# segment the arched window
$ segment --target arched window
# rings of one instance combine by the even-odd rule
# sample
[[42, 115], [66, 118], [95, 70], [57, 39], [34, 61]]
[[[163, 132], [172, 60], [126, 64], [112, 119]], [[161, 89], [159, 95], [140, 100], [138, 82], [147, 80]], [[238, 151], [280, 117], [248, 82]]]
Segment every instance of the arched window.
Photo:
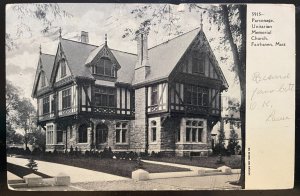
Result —
[[151, 142], [156, 142], [157, 138], [157, 122], [155, 121], [151, 121]]
[[113, 64], [110, 59], [106, 58], [100, 58], [100, 59], [96, 64], [94, 72], [96, 74], [106, 76], [115, 77], [115, 68]]
[[96, 128], [96, 143], [99, 144], [107, 142], [108, 134], [108, 129], [107, 125], [100, 123], [102, 124], [98, 124]]
[[126, 143], [127, 141], [127, 131], [128, 127], [127, 123], [123, 122], [124, 123], [118, 122], [116, 125], [116, 143]]
[[78, 143], [87, 143], [87, 125], [85, 124], [83, 124], [79, 126], [78, 131]]

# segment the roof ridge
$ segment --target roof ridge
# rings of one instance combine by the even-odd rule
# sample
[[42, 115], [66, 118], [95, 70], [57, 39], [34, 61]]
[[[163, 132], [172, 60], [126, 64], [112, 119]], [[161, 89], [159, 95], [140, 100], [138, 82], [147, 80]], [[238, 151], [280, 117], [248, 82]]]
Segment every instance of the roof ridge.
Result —
[[90, 44], [91, 43], [86, 43], [82, 42], [69, 39], [63, 38], [62, 37], [63, 40], [70, 41], [77, 43], [84, 44], [84, 45], [88, 45], [92, 46], [99, 47], [98, 45]]
[[128, 52], [115, 49], [111, 48], [108, 49], [112, 50], [124, 53], [136, 56], [138, 54]]
[[172, 39], [165, 41], [150, 48], [147, 50], [150, 50], [161, 45], [169, 42], [177, 38], [187, 34], [197, 29], [200, 29], [200, 27], [198, 27], [196, 28], [184, 33], [172, 38]]

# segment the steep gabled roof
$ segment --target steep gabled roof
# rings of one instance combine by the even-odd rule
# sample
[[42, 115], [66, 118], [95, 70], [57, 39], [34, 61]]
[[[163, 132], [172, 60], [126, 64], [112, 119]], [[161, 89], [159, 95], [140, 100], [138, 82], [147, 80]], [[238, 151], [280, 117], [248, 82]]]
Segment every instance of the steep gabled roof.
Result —
[[149, 56], [150, 72], [146, 79], [146, 81], [151, 81], [157, 79], [168, 77], [171, 72], [177, 64], [196, 36], [199, 32], [201, 28], [197, 28], [193, 30], [176, 37], [168, 41], [153, 47], [149, 49], [148, 54]]
[[53, 55], [42, 53], [41, 53], [39, 57], [39, 61], [36, 72], [33, 88], [32, 93], [32, 97], [34, 97], [35, 92], [38, 85], [38, 83], [39, 77], [41, 72], [44, 71], [46, 78], [48, 82], [49, 83], [50, 83], [50, 79], [52, 70], [53, 68], [55, 56]]
[[50, 54], [46, 54], [42, 53], [41, 56], [42, 69], [45, 73], [45, 74], [47, 78], [49, 82], [50, 80], [51, 74], [54, 62], [55, 56]]
[[127, 83], [131, 84], [134, 78], [134, 75], [135, 65], [137, 61], [137, 55], [135, 54], [125, 52], [116, 50], [115, 49], [111, 49], [111, 51], [121, 66], [121, 69], [118, 70], [118, 75], [117, 82], [126, 83]]
[[97, 48], [97, 46], [80, 42], [75, 41], [66, 39], [62, 39], [61, 42], [62, 49], [66, 57], [68, 65], [74, 77], [79, 76], [89, 78], [94, 78], [92, 77], [90, 69], [86, 66], [84, 66], [87, 59], [92, 51]]
[[[145, 80], [145, 83], [169, 77], [169, 76], [194, 41], [199, 35], [203, 35], [208, 45], [209, 45], [205, 37], [204, 32], [199, 28], [195, 29], [153, 47], [148, 50], [148, 56], [150, 68], [150, 71]], [[89, 66], [86, 65], [91, 63], [104, 46], [104, 44], [98, 46], [61, 38], [60, 45], [62, 50], [66, 58], [71, 74], [75, 77], [82, 77], [94, 79]], [[109, 47], [105, 46], [113, 55], [115, 59], [121, 67], [118, 71], [117, 77], [117, 82], [132, 84], [134, 79], [135, 66], [137, 62], [137, 55], [135, 54], [125, 52], [114, 49], [110, 49]], [[51, 55], [41, 54], [41, 59], [47, 78], [50, 81], [51, 74], [56, 56]], [[226, 80], [216, 60], [214, 65], [223, 82], [224, 87], [228, 87]], [[211, 54], [212, 52], [210, 47]]]
[[[91, 62], [102, 48], [104, 44], [102, 44], [99, 46], [92, 45], [80, 42], [64, 39], [62, 39], [61, 44], [63, 50], [67, 60], [69, 67], [74, 77], [79, 76], [89, 78], [94, 78], [88, 66], [84, 66]], [[135, 54], [133, 54], [113, 49], [110, 49], [116, 59], [121, 67], [118, 71], [118, 75], [117, 82], [127, 83], [131, 84], [134, 76], [134, 68], [136, 63], [137, 57]]]
[[199, 27], [195, 29], [188, 32], [178, 36], [168, 41], [162, 43], [149, 49], [148, 52], [150, 68], [150, 73], [146, 78], [145, 82], [151, 81], [159, 79], [167, 78], [170, 74], [196, 38], [197, 36], [202, 35], [204, 39], [204, 42], [207, 42], [208, 47], [215, 61], [214, 66], [222, 81], [225, 88], [228, 88], [228, 84], [221, 69], [218, 64], [217, 60], [215, 58], [214, 54], [211, 49], [204, 33]]

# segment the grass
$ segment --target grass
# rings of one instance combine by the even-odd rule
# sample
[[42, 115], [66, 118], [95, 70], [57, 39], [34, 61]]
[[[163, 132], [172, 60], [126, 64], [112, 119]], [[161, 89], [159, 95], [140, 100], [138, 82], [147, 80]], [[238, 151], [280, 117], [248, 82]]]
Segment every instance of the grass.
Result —
[[[114, 159], [102, 159], [90, 157], [78, 157], [56, 156], [48, 156], [38, 157], [38, 156], [33, 159], [38, 160], [56, 163], [83, 168], [96, 171], [117, 175], [125, 177], [131, 177], [132, 171], [136, 170], [137, 162], [132, 160]], [[171, 172], [190, 171], [190, 170], [183, 168], [155, 164], [147, 163], [143, 162], [143, 169], [151, 173]]]
[[42, 177], [43, 178], [51, 178], [51, 176], [49, 176], [40, 172], [36, 171], [34, 171], [26, 167], [21, 166], [10, 163], [7, 163], [7, 171], [8, 171], [18, 176], [19, 177], [23, 178], [23, 176], [25, 176], [29, 174], [33, 173], [37, 175]]
[[240, 169], [241, 167], [241, 156], [239, 155], [234, 155], [232, 156], [223, 156], [222, 158], [224, 162], [223, 164], [218, 164], [217, 161], [219, 160], [219, 156], [199, 157], [191, 157], [193, 158], [187, 157], [147, 157], [143, 159], [145, 159], [154, 161], [158, 161], [165, 162], [181, 164], [195, 166], [211, 168], [217, 168], [221, 166], [225, 165], [232, 168], [233, 169]]

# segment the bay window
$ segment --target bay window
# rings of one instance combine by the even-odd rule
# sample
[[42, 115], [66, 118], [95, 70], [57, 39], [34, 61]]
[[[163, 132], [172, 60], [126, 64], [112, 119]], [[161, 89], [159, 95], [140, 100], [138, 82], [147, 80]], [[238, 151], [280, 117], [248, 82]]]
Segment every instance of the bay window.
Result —
[[115, 93], [116, 93], [114, 88], [104, 87], [97, 87], [95, 90], [95, 105], [97, 106], [114, 107], [115, 107]]

